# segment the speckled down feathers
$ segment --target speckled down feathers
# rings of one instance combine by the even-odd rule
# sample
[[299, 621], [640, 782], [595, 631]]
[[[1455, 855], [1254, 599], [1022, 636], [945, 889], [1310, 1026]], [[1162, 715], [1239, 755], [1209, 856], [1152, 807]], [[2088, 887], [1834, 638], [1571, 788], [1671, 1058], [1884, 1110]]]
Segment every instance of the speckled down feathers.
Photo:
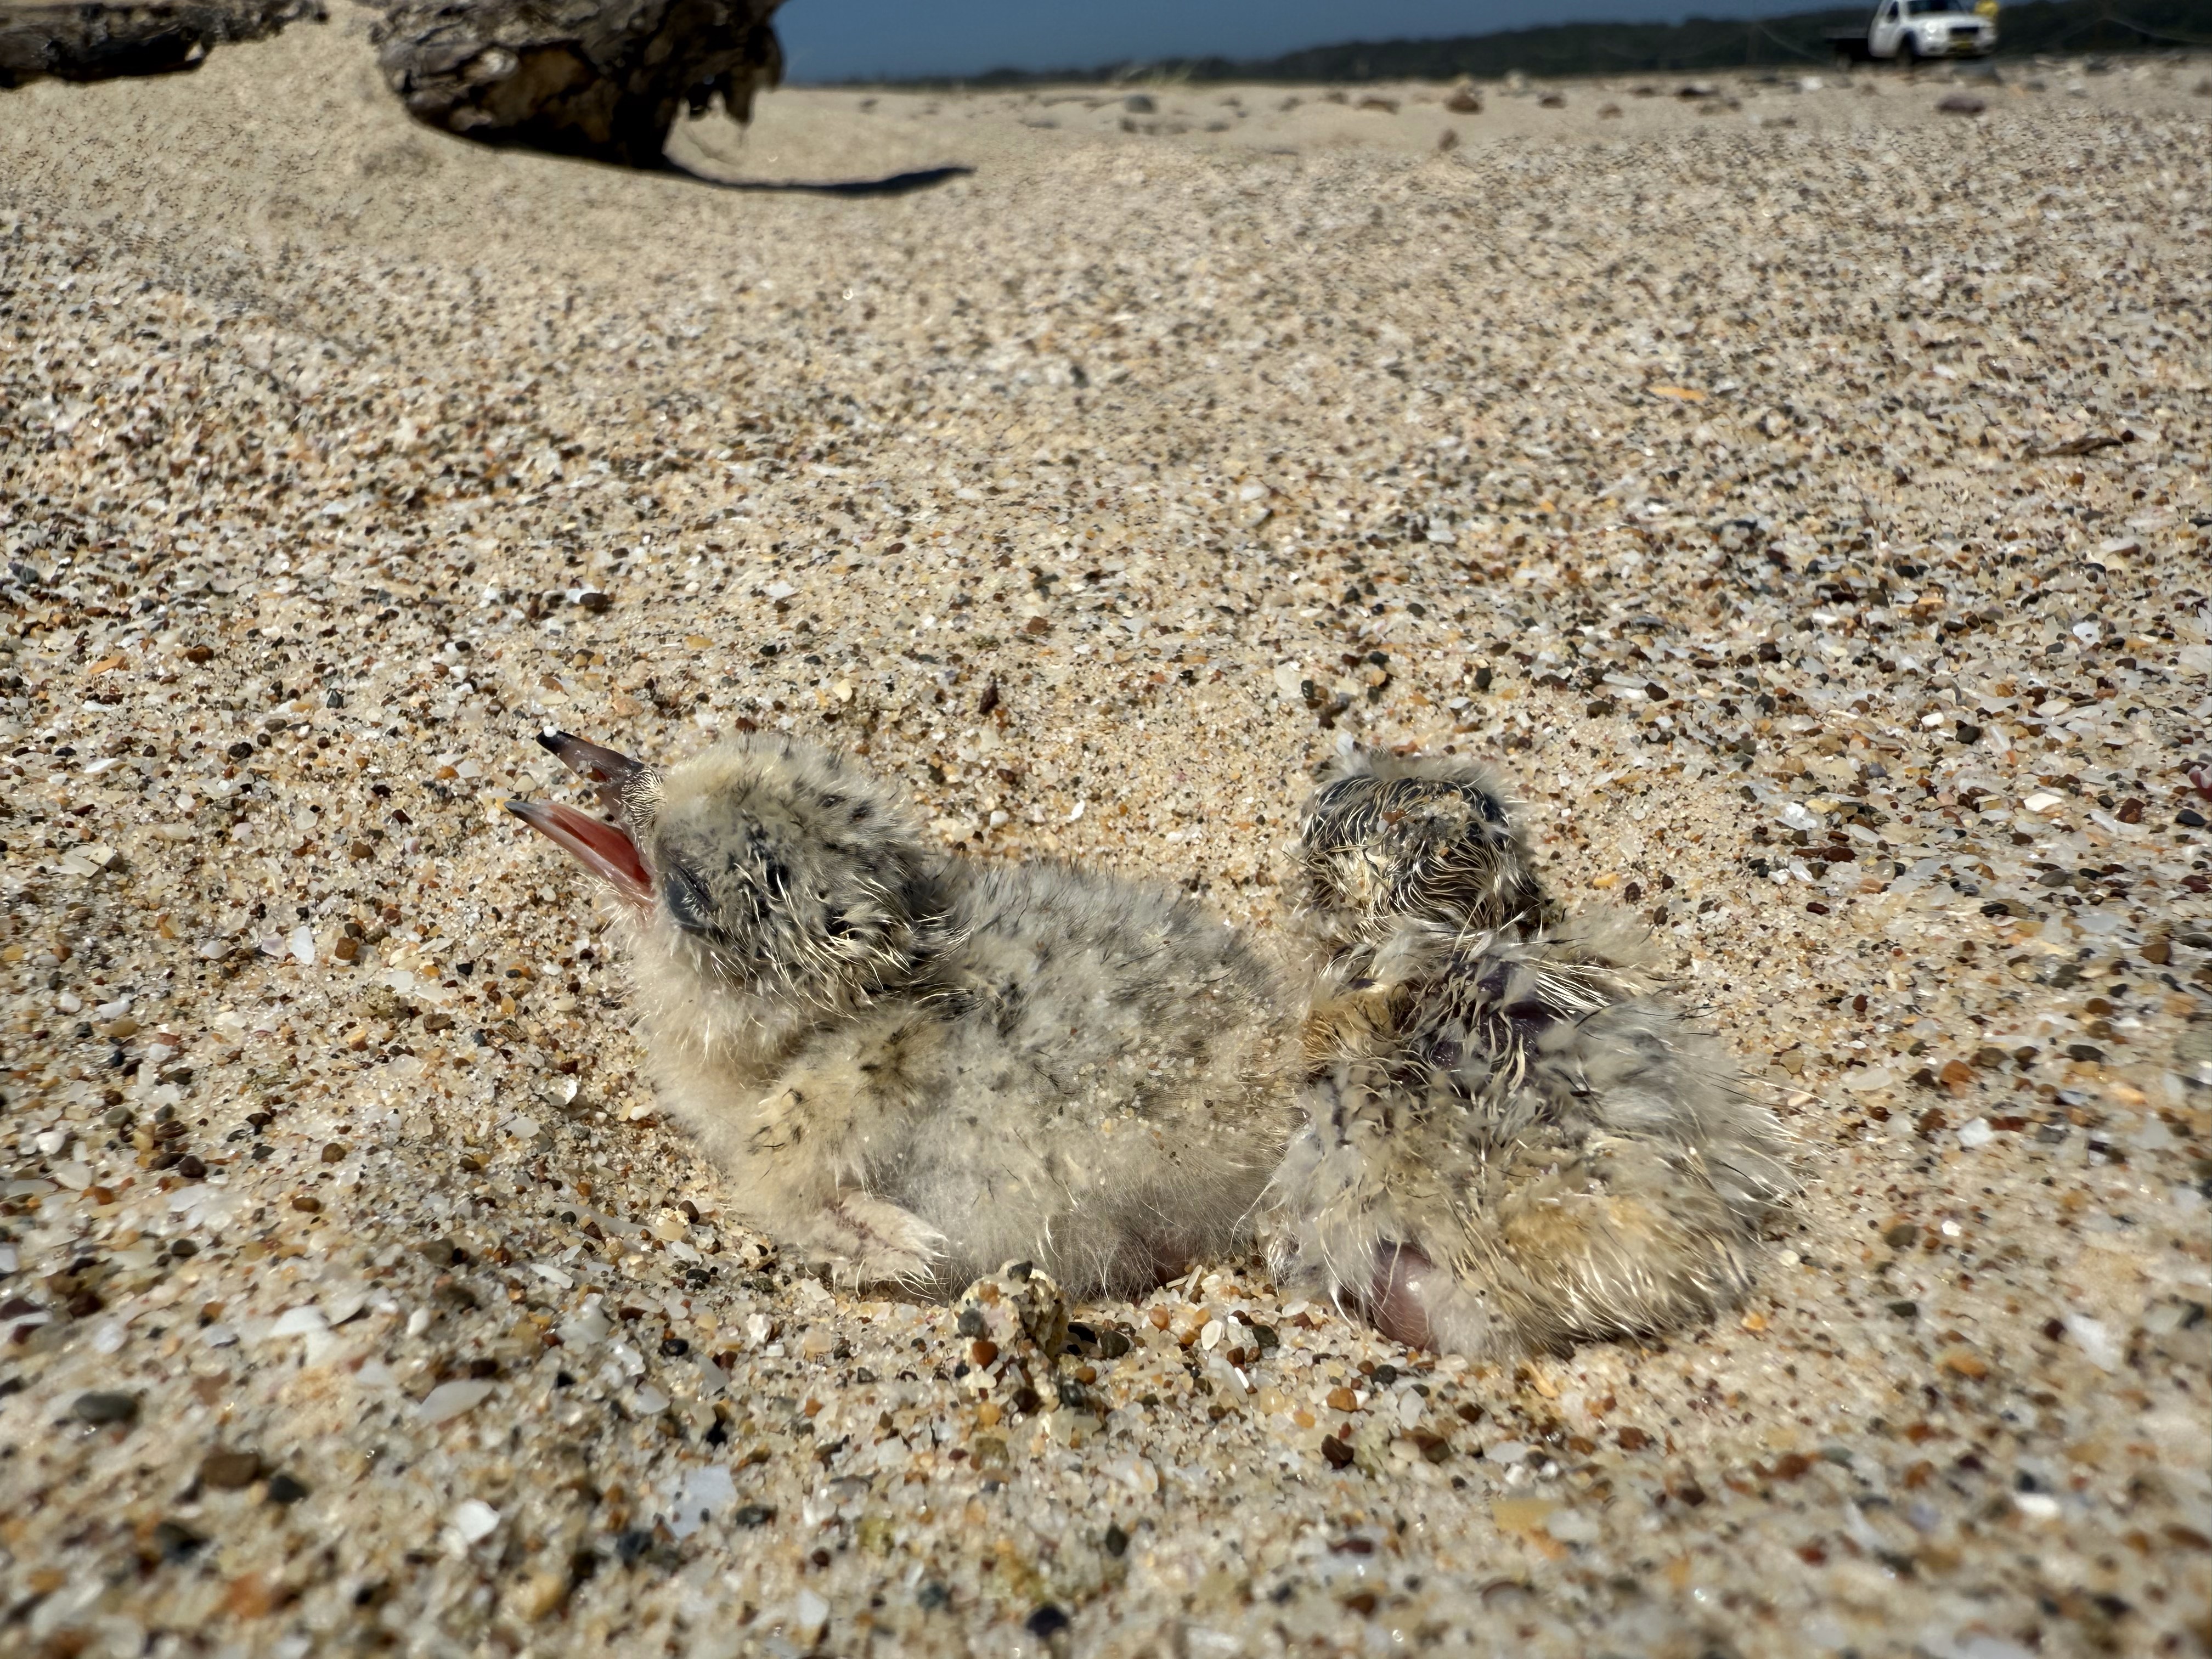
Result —
[[748, 1220], [858, 1283], [897, 1280], [948, 1294], [999, 1262], [1025, 1257], [1081, 1293], [1145, 1290], [1196, 1260], [1228, 1255], [1251, 1237], [1250, 1212], [1287, 1139], [1291, 1000], [1273, 972], [1237, 935], [1194, 902], [1158, 890], [1048, 864], [981, 866], [930, 848], [897, 803], [848, 761], [780, 739], [747, 738], [665, 769], [627, 812], [657, 887], [652, 907], [630, 917], [643, 1034], [658, 1093], [726, 1171]]
[[1433, 1346], [1484, 1355], [1666, 1328], [1711, 1316], [1747, 1285], [1758, 1218], [1790, 1189], [1779, 1127], [1747, 1097], [1717, 1042], [1689, 1030], [1640, 973], [1635, 931], [1613, 917], [1569, 921], [1542, 892], [1496, 787], [1472, 769], [1352, 756], [1308, 805], [1304, 851], [1313, 932], [1329, 956], [1304, 1028], [1305, 1123], [1273, 1182], [1273, 1259], [1279, 1274], [1355, 1304], [1407, 1304], [1407, 1323]]

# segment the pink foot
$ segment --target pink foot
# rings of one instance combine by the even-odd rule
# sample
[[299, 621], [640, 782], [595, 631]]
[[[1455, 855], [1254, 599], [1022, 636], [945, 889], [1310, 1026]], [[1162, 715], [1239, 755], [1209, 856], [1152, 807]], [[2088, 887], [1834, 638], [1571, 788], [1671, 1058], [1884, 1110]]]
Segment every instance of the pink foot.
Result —
[[1417, 1249], [1407, 1245], [1385, 1246], [1385, 1255], [1378, 1264], [1370, 1289], [1370, 1310], [1373, 1323], [1383, 1334], [1412, 1348], [1433, 1347], [1433, 1339], [1419, 1291], [1428, 1275], [1436, 1271], [1433, 1263]]

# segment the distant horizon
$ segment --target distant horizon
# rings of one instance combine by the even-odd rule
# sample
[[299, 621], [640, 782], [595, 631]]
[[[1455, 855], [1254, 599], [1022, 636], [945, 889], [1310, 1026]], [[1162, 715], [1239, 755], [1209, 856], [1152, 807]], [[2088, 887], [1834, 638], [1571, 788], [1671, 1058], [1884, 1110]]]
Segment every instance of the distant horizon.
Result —
[[1557, 24], [1678, 22], [1690, 16], [1734, 20], [1819, 9], [1822, 0], [1727, 0], [1687, 6], [1676, 0], [1378, 0], [1355, 13], [1315, 0], [1130, 0], [1111, 10], [1054, 0], [958, 0], [925, 10], [889, 0], [791, 0], [775, 16], [792, 84], [983, 76], [995, 70], [1085, 71], [1118, 64], [1213, 57], [1247, 61], [1343, 43], [1447, 39]]

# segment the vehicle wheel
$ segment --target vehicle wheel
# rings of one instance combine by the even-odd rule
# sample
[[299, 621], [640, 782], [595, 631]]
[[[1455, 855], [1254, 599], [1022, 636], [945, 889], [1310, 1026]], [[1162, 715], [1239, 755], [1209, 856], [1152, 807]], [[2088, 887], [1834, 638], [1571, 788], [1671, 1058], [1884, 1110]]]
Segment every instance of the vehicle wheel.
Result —
[[1898, 60], [1901, 67], [1909, 72], [1916, 71], [1921, 62], [1921, 58], [1914, 36], [1907, 33], [1899, 44]]

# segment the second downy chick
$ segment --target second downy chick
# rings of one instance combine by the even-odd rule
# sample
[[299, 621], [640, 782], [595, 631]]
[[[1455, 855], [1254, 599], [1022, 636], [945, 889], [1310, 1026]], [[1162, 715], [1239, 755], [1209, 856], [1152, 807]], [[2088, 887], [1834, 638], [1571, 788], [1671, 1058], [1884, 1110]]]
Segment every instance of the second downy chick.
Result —
[[1505, 796], [1483, 770], [1467, 763], [1353, 752], [1306, 805], [1301, 847], [1310, 931], [1322, 963], [1305, 1027], [1304, 1122], [1274, 1180], [1273, 1256], [1279, 1277], [1362, 1306], [1385, 1332], [1413, 1345], [1492, 1356], [1667, 1328], [1707, 1317], [1744, 1289], [1758, 1218], [1790, 1189], [1780, 1127], [1744, 1095], [1726, 1055], [1653, 994], [1632, 926], [1571, 920], [1541, 888]]
[[779, 737], [745, 738], [662, 769], [556, 733], [540, 740], [573, 769], [597, 783], [614, 823], [546, 802], [509, 805], [615, 888], [637, 984], [640, 1027], [656, 1093], [726, 1174], [744, 1219], [857, 1284], [895, 1280], [947, 1295], [1008, 1260], [1032, 1261], [1075, 1295], [1139, 1293], [1201, 1257], [1229, 1254], [1249, 1239], [1254, 1206], [1288, 1139], [1294, 1018], [1275, 974], [1223, 922], [1186, 898], [1054, 865], [988, 866], [951, 856], [927, 841], [895, 793], [842, 757]]

